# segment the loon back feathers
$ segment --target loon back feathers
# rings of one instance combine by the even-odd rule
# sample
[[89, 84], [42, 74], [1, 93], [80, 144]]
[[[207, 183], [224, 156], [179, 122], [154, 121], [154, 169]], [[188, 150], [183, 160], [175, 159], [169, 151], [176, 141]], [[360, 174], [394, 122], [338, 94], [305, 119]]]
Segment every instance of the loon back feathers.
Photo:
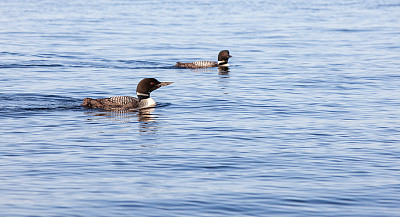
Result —
[[177, 62], [177, 65], [176, 63], [175, 67], [188, 68], [202, 68], [213, 67], [217, 67], [218, 65], [218, 63], [213, 61], [194, 61], [196, 62], [189, 63], [185, 63]]
[[82, 105], [89, 108], [98, 108], [106, 110], [133, 110], [145, 108], [153, 107], [157, 104], [156, 103], [152, 98], [148, 98], [140, 100], [137, 98], [129, 96], [117, 96], [113, 97], [97, 99], [85, 98], [83, 101]]
[[110, 100], [115, 103], [124, 105], [125, 104], [131, 103], [135, 102], [134, 103], [138, 102], [138, 99], [134, 97], [130, 96], [115, 96], [113, 97], [109, 97]]
[[85, 98], [83, 101], [82, 105], [86, 107], [93, 108], [98, 108], [108, 110], [127, 110], [140, 107], [140, 103], [138, 99], [134, 97], [128, 96], [114, 96], [116, 97], [103, 98], [99, 99]]

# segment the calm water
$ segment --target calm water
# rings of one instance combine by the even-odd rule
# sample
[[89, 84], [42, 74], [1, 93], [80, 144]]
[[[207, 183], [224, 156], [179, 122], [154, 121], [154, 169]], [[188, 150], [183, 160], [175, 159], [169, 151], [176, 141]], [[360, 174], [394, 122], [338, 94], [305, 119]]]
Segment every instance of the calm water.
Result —
[[[0, 212], [2, 216], [400, 216], [400, 36], [400, 4], [399, 0], [371, 1], [352, 0], [248, 1], [231, 0], [225, 1], [84, 1], [80, 0], [60, 1], [0, 0], [0, 193]], [[81, 100], [86, 97], [105, 97], [119, 95], [135, 95], [136, 84], [144, 77], [154, 77], [162, 81], [174, 81], [173, 85], [156, 90], [152, 96], [158, 104], [156, 108], [139, 112], [111, 112], [80, 108]], [[176, 61], [215, 60], [219, 50], [229, 49], [232, 54], [230, 71], [177, 69], [172, 67]]]

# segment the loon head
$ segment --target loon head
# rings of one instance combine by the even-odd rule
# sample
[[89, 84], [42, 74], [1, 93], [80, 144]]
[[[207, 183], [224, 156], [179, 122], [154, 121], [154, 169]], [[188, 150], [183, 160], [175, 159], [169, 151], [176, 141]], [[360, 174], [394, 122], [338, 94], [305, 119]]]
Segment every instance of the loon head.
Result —
[[224, 50], [220, 52], [218, 56], [218, 66], [226, 67], [229, 66], [228, 61], [229, 58], [232, 57], [229, 53], [229, 51], [228, 50]]
[[136, 90], [139, 101], [143, 99], [146, 99], [150, 97], [150, 93], [155, 90], [161, 87], [169, 85], [173, 83], [174, 82], [161, 82], [154, 78], [143, 78], [139, 83]]

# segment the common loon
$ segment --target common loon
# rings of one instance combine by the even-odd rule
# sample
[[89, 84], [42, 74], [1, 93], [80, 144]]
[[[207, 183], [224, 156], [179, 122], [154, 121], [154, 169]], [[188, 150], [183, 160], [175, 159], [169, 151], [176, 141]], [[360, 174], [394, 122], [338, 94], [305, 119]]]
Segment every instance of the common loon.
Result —
[[229, 51], [228, 50], [224, 50], [220, 52], [218, 56], [218, 62], [210, 61], [197, 61], [189, 63], [185, 63], [177, 62], [175, 66], [175, 67], [184, 68], [200, 68], [217, 67], [227, 67], [229, 66], [228, 61], [229, 58], [233, 56], [229, 55]]
[[106, 110], [126, 110], [139, 109], [153, 107], [157, 104], [150, 96], [150, 93], [158, 88], [172, 84], [174, 82], [160, 82], [154, 78], [143, 78], [139, 83], [136, 90], [137, 94], [137, 98], [130, 96], [117, 96], [106, 98], [97, 99], [87, 98], [83, 99], [82, 105], [89, 108], [98, 108]]

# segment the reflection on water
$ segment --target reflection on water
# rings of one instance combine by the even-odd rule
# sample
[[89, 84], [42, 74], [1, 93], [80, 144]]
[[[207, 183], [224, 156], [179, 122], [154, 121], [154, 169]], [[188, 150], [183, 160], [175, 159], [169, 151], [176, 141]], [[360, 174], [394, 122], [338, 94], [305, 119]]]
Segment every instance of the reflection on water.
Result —
[[219, 73], [218, 74], [223, 76], [220, 77], [228, 78], [229, 76], [229, 71], [230, 73], [229, 67], [219, 67], [218, 69]]
[[[195, 68], [190, 70], [193, 71], [197, 74], [205, 72], [214, 72], [215, 70], [215, 68]], [[218, 67], [218, 74], [220, 75], [224, 75], [225, 77], [229, 77], [229, 67]]]
[[[139, 128], [139, 132], [156, 132], [158, 128], [156, 120], [158, 115], [153, 113], [155, 110], [155, 108], [146, 108], [146, 109], [126, 111], [122, 110], [116, 111], [95, 111], [87, 112], [87, 114], [97, 117], [101, 117], [99, 120], [105, 119], [110, 120], [113, 122], [124, 123], [135, 123], [139, 122], [138, 126]], [[131, 125], [122, 125], [128, 127]]]
[[[229, 71], [230, 73], [229, 67], [218, 67], [219, 82], [219, 87], [222, 91], [223, 89], [223, 94], [229, 94], [226, 89], [227, 89], [227, 86], [228, 82], [227, 78], [230, 78]], [[215, 68], [196, 68], [190, 70], [193, 71], [197, 74], [200, 74], [206, 72], [215, 72]]]
[[157, 121], [156, 123], [156, 118], [159, 117], [155, 114], [151, 114], [156, 110], [153, 108], [146, 108], [148, 109], [143, 109], [139, 110], [137, 115], [137, 119], [139, 122], [139, 131], [142, 132], [153, 132], [151, 133], [157, 132], [158, 128]]
[[189, 69], [192, 71], [196, 73], [196, 74], [200, 74], [206, 72], [214, 72], [215, 69], [213, 68], [192, 68], [194, 69]]
[[229, 79], [226, 79], [230, 77], [229, 74], [229, 67], [220, 67], [218, 68], [219, 72], [219, 77], [220, 79], [218, 80], [219, 86], [218, 84], [219, 88], [223, 91], [223, 94], [230, 94], [227, 92], [228, 82], [229, 84]]

